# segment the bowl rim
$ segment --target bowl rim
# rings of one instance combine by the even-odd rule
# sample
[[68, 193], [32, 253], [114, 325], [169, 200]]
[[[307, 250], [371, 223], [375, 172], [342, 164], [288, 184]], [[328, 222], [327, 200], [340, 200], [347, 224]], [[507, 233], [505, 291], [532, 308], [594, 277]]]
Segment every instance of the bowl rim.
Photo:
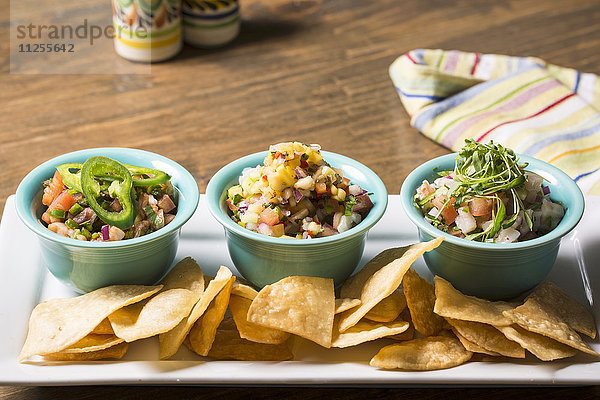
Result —
[[[556, 228], [544, 235], [537, 238], [522, 242], [510, 243], [486, 243], [471, 241], [456, 237], [440, 230], [426, 222], [419, 210], [413, 204], [413, 194], [417, 186], [413, 186], [432, 174], [439, 165], [447, 162], [451, 159], [455, 162], [458, 153], [450, 153], [430, 160], [418, 166], [405, 179], [401, 187], [401, 203], [409, 219], [421, 230], [434, 237], [443, 236], [445, 242], [464, 247], [476, 249], [505, 251], [542, 246], [554, 240], [561, 238], [573, 230], [582, 218], [585, 206], [584, 196], [576, 182], [564, 172], [558, 168], [541, 160], [522, 154], [516, 154], [520, 160], [529, 163], [528, 167], [540, 171], [546, 172], [562, 184], [568, 187], [573, 194], [568, 205], [573, 212], [568, 216], [564, 217]], [[547, 176], [542, 177], [547, 180]]]
[[217, 171], [210, 180], [206, 189], [209, 210], [215, 219], [227, 230], [246, 238], [276, 245], [302, 246], [321, 245], [352, 238], [365, 233], [377, 223], [383, 216], [387, 207], [388, 199], [387, 190], [381, 178], [373, 171], [362, 163], [343, 155], [327, 151], [321, 150], [324, 159], [330, 161], [332, 166], [336, 167], [337, 161], [351, 165], [364, 173], [368, 180], [375, 196], [374, 207], [370, 211], [366, 218], [357, 225], [349, 230], [335, 235], [305, 240], [267, 236], [242, 227], [236, 223], [225, 213], [220, 208], [222, 195], [226, 189], [225, 177], [234, 171], [238, 171], [237, 176], [240, 176], [243, 169], [249, 167], [254, 167], [262, 163], [269, 151], [263, 151], [250, 154], [233, 161], [227, 164]]
[[[199, 190], [195, 179], [190, 172], [178, 163], [164, 156], [149, 151], [132, 148], [110, 147], [84, 149], [62, 154], [46, 161], [36, 167], [23, 178], [17, 187], [15, 203], [18, 216], [26, 226], [40, 237], [45, 239], [72, 247], [104, 249], [109, 249], [133, 246], [139, 245], [156, 240], [180, 229], [192, 216], [197, 208], [199, 200]], [[32, 196], [26, 196], [26, 192], [36, 186], [41, 187], [41, 183], [48, 178], [46, 170], [53, 170], [58, 165], [69, 162], [75, 157], [91, 157], [95, 155], [105, 155], [109, 153], [112, 157], [119, 158], [111, 154], [115, 152], [125, 155], [136, 156], [146, 159], [158, 160], [177, 170], [181, 175], [179, 185], [173, 185], [179, 189], [184, 184], [189, 191], [185, 201], [187, 206], [180, 211], [178, 206], [178, 211], [174, 220], [166, 226], [152, 233], [136, 238], [117, 241], [99, 242], [82, 241], [58, 235], [44, 227], [38, 220], [31, 215], [30, 206], [33, 200]], [[33, 193], [39, 193], [35, 189]]]

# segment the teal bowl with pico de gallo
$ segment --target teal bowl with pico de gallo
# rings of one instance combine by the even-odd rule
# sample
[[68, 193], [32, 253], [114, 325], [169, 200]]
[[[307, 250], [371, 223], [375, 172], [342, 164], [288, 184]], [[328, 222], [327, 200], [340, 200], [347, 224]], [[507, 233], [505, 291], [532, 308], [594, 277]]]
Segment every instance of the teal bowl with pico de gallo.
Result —
[[[405, 212], [418, 229], [420, 239], [425, 242], [441, 235], [445, 239], [438, 248], [424, 255], [427, 266], [433, 274], [443, 277], [464, 293], [492, 300], [511, 299], [533, 288], [546, 277], [554, 265], [562, 238], [574, 229], [582, 217], [585, 204], [583, 194], [575, 182], [558, 168], [532, 157], [517, 154], [501, 146], [477, 144], [470, 142], [460, 152], [435, 158], [419, 166], [408, 175], [401, 188], [401, 201]], [[483, 156], [491, 149], [495, 156]], [[504, 165], [510, 166], [511, 171], [504, 171]]]
[[163, 156], [142, 150], [123, 148], [99, 148], [83, 150], [65, 154], [47, 161], [34, 169], [20, 183], [16, 195], [17, 213], [26, 226], [36, 234], [39, 240], [43, 263], [56, 278], [76, 291], [82, 293], [113, 284], [154, 284], [167, 272], [177, 252], [180, 228], [193, 215], [199, 200], [198, 186], [192, 175], [179, 164]]
[[354, 271], [361, 259], [368, 231], [382, 218], [387, 205], [387, 190], [378, 175], [363, 164], [345, 156], [320, 150], [319, 145], [306, 145], [295, 141], [271, 146], [268, 151], [248, 155], [226, 165], [212, 177], [207, 187], [206, 195], [210, 212], [224, 228], [230, 256], [240, 274], [257, 287], [263, 287], [290, 275], [302, 275], [332, 278], [336, 285], [340, 284]]

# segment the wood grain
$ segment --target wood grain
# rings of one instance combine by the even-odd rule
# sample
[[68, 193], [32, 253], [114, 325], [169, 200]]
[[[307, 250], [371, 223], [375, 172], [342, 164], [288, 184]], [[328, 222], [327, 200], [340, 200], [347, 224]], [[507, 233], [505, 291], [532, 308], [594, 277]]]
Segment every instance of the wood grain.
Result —
[[[271, 143], [288, 140], [319, 143], [326, 149], [348, 155], [370, 166], [382, 177], [390, 193], [398, 193], [402, 180], [416, 165], [447, 151], [412, 129], [386, 72], [393, 59], [412, 48], [438, 48], [532, 56], [589, 72], [600, 73], [600, 5], [598, 1], [526, 0], [497, 1], [479, 0], [380, 0], [376, 1], [350, 0], [242, 0], [242, 35], [232, 44], [222, 49], [202, 50], [187, 48], [174, 60], [152, 66], [152, 75], [9, 75], [9, 14], [7, 1], [0, 3], [0, 106], [0, 168], [6, 177], [0, 181], [0, 210], [23, 176], [42, 161], [75, 149], [104, 146], [135, 147], [157, 152], [180, 162], [194, 174], [202, 192], [213, 173], [226, 163], [248, 153], [265, 149]], [[84, 388], [0, 388], [1, 399], [82, 398], [206, 398], [220, 396], [231, 398], [276, 396], [308, 399], [320, 397], [373, 398], [400, 395], [407, 399], [438, 398], [439, 390], [408, 390], [372, 389], [366, 390], [316, 389]], [[533, 398], [599, 398], [598, 388], [573, 388], [554, 391], [521, 389], [486, 390], [482, 389], [443, 389], [443, 397], [500, 399], [515, 396]], [[84, 7], [95, 20], [111, 20], [106, 0], [87, 0]], [[112, 53], [100, 52], [91, 62], [117, 57]]]

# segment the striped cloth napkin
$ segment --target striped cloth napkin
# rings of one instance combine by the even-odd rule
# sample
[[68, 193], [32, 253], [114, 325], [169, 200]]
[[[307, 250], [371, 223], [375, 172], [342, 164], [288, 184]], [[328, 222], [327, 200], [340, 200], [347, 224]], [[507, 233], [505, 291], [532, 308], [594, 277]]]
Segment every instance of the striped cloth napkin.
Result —
[[462, 147], [467, 137], [486, 142], [492, 140], [513, 149], [519, 153], [527, 154], [556, 165], [572, 177], [585, 193], [600, 195], [600, 80], [596, 75], [549, 64], [536, 58], [437, 50], [417, 49], [404, 54], [392, 63], [389, 72], [402, 102], [411, 117], [411, 125], [431, 139], [455, 151]]

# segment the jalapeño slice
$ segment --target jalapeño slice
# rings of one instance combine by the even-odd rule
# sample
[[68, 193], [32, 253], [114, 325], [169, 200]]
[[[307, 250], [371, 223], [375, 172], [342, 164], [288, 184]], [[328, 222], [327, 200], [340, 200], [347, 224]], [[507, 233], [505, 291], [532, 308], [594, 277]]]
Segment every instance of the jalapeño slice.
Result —
[[[121, 164], [128, 169], [133, 179], [133, 186], [140, 187], [146, 187], [160, 185], [170, 180], [170, 176], [164, 172], [159, 170], [148, 168], [135, 166], [127, 164]], [[83, 193], [81, 185], [81, 173], [82, 163], [66, 163], [58, 166], [57, 169], [61, 175], [64, 184], [70, 189]], [[110, 177], [107, 177], [103, 180], [110, 181], [114, 180]]]
[[[83, 192], [90, 206], [102, 221], [107, 224], [112, 225], [124, 230], [129, 228], [133, 225], [136, 214], [132, 198], [132, 192], [133, 180], [130, 172], [125, 166], [118, 162], [109, 158], [101, 156], [97, 156], [89, 159], [84, 163], [81, 169], [81, 185]], [[110, 193], [113, 198], [118, 200], [122, 208], [122, 211], [110, 211], [101, 206], [97, 199], [101, 196], [101, 186], [100, 182], [111, 181], [110, 188]]]

